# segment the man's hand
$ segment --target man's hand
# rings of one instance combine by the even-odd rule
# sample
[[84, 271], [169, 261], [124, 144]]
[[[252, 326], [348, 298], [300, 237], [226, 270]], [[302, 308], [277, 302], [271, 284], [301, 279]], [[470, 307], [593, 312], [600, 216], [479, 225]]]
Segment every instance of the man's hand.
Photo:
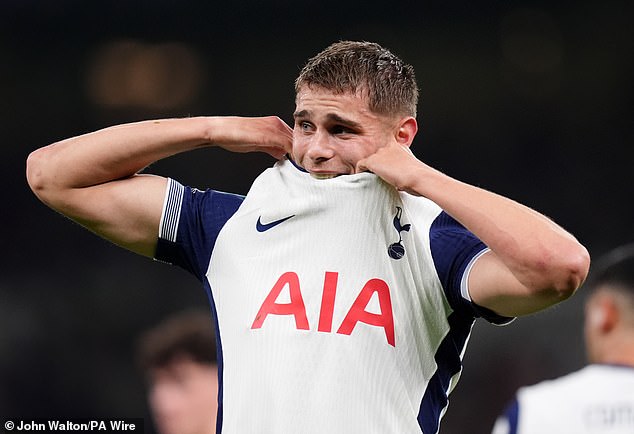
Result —
[[397, 188], [398, 190], [407, 192], [414, 195], [420, 196], [421, 194], [413, 190], [417, 176], [420, 176], [420, 172], [427, 167], [424, 163], [417, 159], [411, 151], [408, 146], [393, 141], [380, 148], [373, 154], [359, 161], [356, 166], [357, 172], [369, 171], [379, 176], [387, 182]]
[[265, 152], [277, 159], [281, 159], [286, 154], [291, 152], [293, 131], [283, 120], [276, 116], [254, 118], [240, 117], [224, 117], [210, 118], [210, 125], [208, 131], [208, 139], [211, 144], [233, 152], [245, 153], [250, 152]]

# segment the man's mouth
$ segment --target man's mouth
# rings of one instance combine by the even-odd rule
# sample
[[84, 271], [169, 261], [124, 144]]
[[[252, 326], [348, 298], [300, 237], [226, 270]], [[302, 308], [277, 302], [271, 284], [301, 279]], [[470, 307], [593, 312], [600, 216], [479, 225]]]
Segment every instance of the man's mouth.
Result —
[[339, 174], [335, 173], [326, 173], [310, 172], [310, 174], [313, 178], [318, 179], [330, 179], [339, 176]]

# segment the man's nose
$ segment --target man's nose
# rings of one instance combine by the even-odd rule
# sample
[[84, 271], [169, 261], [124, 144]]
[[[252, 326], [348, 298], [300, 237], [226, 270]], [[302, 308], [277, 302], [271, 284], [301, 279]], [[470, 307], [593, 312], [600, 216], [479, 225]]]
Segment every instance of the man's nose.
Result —
[[306, 155], [313, 161], [324, 161], [329, 159], [334, 156], [334, 150], [333, 145], [328, 134], [324, 132], [320, 132], [318, 131], [311, 137], [308, 149]]

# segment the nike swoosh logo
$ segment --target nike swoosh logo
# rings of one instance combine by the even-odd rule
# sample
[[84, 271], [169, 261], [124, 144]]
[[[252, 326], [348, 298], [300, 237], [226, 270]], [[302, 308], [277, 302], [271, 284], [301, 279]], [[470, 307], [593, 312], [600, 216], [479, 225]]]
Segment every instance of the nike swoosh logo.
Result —
[[258, 221], [256, 223], [256, 230], [259, 232], [264, 232], [278, 225], [295, 216], [296, 215], [292, 215], [266, 224], [261, 223], [261, 217], [262, 216], [258, 217]]

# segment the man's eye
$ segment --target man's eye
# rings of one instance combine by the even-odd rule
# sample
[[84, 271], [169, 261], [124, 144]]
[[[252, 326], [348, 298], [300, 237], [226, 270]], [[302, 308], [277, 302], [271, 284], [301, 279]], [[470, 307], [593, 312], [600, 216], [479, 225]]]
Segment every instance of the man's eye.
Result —
[[342, 134], [351, 133], [352, 131], [346, 127], [344, 126], [336, 126], [332, 128], [332, 134]]
[[302, 131], [307, 131], [311, 129], [311, 127], [310, 123], [306, 122], [301, 122], [299, 123], [300, 129], [304, 130]]

